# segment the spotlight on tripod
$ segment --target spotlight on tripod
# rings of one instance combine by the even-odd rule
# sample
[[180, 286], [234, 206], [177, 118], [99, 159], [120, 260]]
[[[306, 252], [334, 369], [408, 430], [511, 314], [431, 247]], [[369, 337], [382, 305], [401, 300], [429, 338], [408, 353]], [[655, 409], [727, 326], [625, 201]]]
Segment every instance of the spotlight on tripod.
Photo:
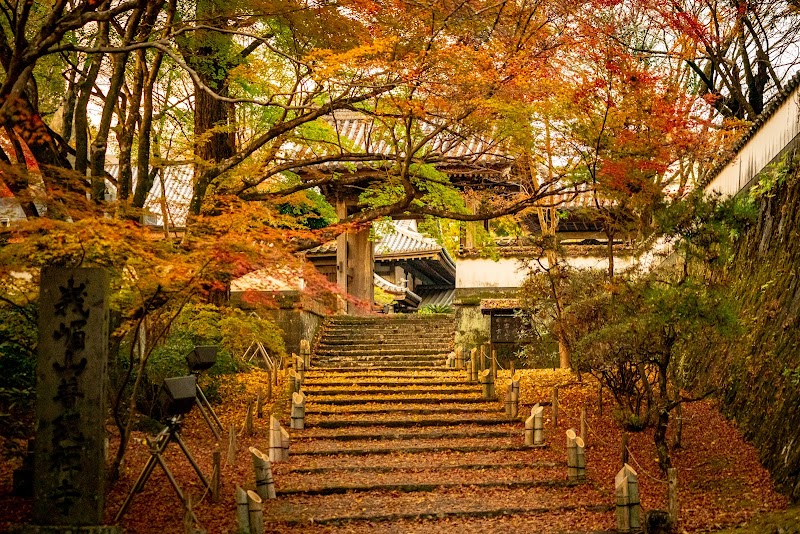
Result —
[[[116, 516], [114, 521], [119, 521], [129, 506], [135, 494], [141, 491], [157, 465], [161, 467], [185, 508], [189, 509], [184, 495], [163, 457], [165, 451], [170, 442], [176, 442], [203, 484], [211, 491], [211, 485], [188, 450], [180, 435], [180, 431], [184, 416], [189, 413], [197, 401], [197, 388], [195, 375], [181, 377], [170, 378], [164, 379], [158, 398], [162, 416], [166, 426], [155, 438], [146, 437], [146, 441], [150, 451], [150, 457], [141, 473]], [[189, 510], [196, 521], [193, 511]]]
[[[214, 345], [195, 347], [185, 358], [190, 371], [195, 377], [212, 367], [216, 362], [219, 347]], [[198, 384], [196, 387], [196, 403], [204, 419], [218, 441], [221, 437], [220, 431], [224, 431], [223, 426], [204, 393]]]

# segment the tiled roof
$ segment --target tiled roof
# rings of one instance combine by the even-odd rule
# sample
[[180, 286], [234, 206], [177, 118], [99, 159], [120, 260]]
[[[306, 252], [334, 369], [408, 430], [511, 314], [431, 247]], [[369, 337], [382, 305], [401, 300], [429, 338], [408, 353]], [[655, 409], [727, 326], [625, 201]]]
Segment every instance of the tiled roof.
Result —
[[414, 307], [419, 305], [421, 298], [415, 293], [402, 286], [396, 285], [375, 273], [373, 273], [373, 284], [377, 287], [396, 297], [398, 301], [400, 301], [409, 306]]
[[[385, 123], [378, 117], [355, 111], [339, 110], [323, 118], [330, 127], [332, 133], [339, 139], [335, 142], [312, 142], [309, 146], [295, 147], [282, 155], [286, 158], [304, 158], [339, 153], [340, 145], [352, 153], [364, 153], [393, 158], [403, 154], [402, 148], [398, 149], [394, 136], [393, 123]], [[461, 163], [493, 162], [512, 163], [502, 151], [490, 140], [471, 135], [463, 135], [446, 129], [427, 143], [425, 155], [446, 162]], [[420, 136], [433, 132], [436, 125], [420, 122]], [[322, 167], [340, 166], [339, 161], [318, 165]]]
[[748, 130], [738, 140], [731, 149], [727, 156], [714, 165], [705, 177], [699, 187], [704, 187], [713, 181], [732, 160], [736, 157], [739, 152], [749, 141], [793, 94], [800, 85], [800, 72], [797, 72], [784, 87], [779, 97], [772, 100], [769, 104], [755, 120]]
[[455, 292], [455, 288], [444, 288], [420, 286], [415, 288], [415, 292], [420, 296], [421, 300], [420, 307], [428, 305], [452, 305]]
[[[164, 209], [166, 209], [169, 228], [185, 228], [189, 206], [193, 193], [193, 181], [194, 171], [192, 165], [185, 164], [183, 165], [170, 165], [162, 167], [157, 174], [152, 187], [146, 199], [145, 206], [147, 213], [144, 220], [146, 225], [164, 227]], [[117, 189], [111, 182], [106, 181], [107, 200], [117, 200]], [[119, 176], [120, 165], [108, 165], [105, 170], [116, 180]], [[136, 167], [132, 169], [134, 189], [138, 176], [138, 171]]]

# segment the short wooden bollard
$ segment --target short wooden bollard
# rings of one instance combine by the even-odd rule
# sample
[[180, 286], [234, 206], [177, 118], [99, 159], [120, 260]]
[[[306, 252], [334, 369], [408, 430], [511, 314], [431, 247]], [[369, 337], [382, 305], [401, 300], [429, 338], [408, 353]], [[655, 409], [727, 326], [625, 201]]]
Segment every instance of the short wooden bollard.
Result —
[[250, 528], [247, 492], [242, 487], [237, 486], [235, 491], [237, 524], [239, 532], [249, 532]]
[[526, 419], [525, 424], [525, 429], [524, 442], [525, 446], [534, 446], [534, 433], [535, 417], [532, 415]]
[[479, 373], [479, 357], [477, 348], [473, 348], [470, 352], [471, 374], [470, 381], [473, 383], [478, 383], [479, 381], [478, 377]]
[[454, 368], [456, 367], [455, 358], [455, 352], [450, 352], [447, 356], [446, 363], [446, 367], [450, 368]]
[[581, 480], [581, 481], [586, 479], [586, 467], [585, 446], [585, 442], [581, 437], [577, 437], [575, 440], [577, 459], [577, 480]]
[[641, 528], [641, 513], [639, 500], [638, 483], [638, 477], [636, 472], [630, 465], [626, 464], [617, 474], [615, 478], [616, 514], [617, 530], [620, 532], [638, 532]]
[[282, 461], [282, 439], [281, 426], [279, 420], [273, 415], [271, 415], [270, 422], [269, 460], [272, 462]]
[[306, 395], [302, 392], [296, 392], [292, 394], [292, 405], [290, 427], [292, 429], [296, 429], [300, 430], [304, 429], [304, 423], [306, 400]]
[[236, 431], [234, 425], [230, 425], [229, 428], [228, 442], [227, 459], [227, 465], [235, 465], [236, 463], [237, 450], [236, 435]]
[[482, 388], [482, 394], [483, 398], [487, 399], [491, 399], [495, 398], [495, 385], [494, 378], [491, 372], [491, 369], [484, 369], [480, 374], [480, 381]]
[[578, 459], [577, 442], [577, 433], [573, 428], [566, 431], [567, 444], [566, 448], [567, 458], [567, 470], [568, 480], [572, 481], [576, 481], [579, 479], [578, 474]]
[[543, 431], [544, 423], [543, 412], [544, 408], [537, 403], [537, 404], [533, 406], [531, 413], [533, 418], [533, 445], [542, 445], [544, 442], [544, 435]]
[[468, 383], [472, 383], [472, 361], [468, 361], [467, 360], [465, 370], [466, 368], [466, 382]]
[[260, 496], [252, 490], [247, 491], [248, 513], [250, 534], [264, 534], [263, 506], [263, 502]]
[[288, 461], [289, 457], [290, 440], [290, 436], [288, 432], [281, 426], [281, 461]]
[[552, 393], [552, 424], [555, 429], [558, 425], [558, 386], [554, 386]]
[[254, 447], [250, 447], [249, 450], [252, 456], [256, 484], [256, 492], [262, 500], [276, 498], [275, 486], [270, 462], [267, 456]]
[[510, 383], [509, 384], [505, 396], [504, 408], [506, 416], [510, 418], [512, 413], [512, 387]]
[[495, 349], [492, 349], [491, 354], [491, 365], [492, 373], [495, 379], [497, 378], [498, 371], [497, 352]]
[[479, 368], [481, 372], [485, 370], [487, 366], [487, 348], [485, 344], [480, 345], [480, 352], [479, 357], [480, 359]]
[[465, 365], [464, 364], [464, 359], [463, 348], [461, 347], [457, 347], [455, 352], [456, 358], [455, 365], [457, 369], [464, 369]]
[[300, 375], [293, 369], [289, 369], [288, 393], [290, 397], [294, 393], [301, 390], [302, 381]]
[[295, 356], [295, 368], [301, 384], [304, 381], [306, 368], [305, 364], [305, 360], [303, 356]]

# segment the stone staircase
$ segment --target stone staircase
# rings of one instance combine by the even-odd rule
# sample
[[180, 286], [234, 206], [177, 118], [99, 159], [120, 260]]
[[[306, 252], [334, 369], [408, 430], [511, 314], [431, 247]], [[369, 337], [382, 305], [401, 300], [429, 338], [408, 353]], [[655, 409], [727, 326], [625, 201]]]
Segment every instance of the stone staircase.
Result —
[[448, 353], [453, 350], [454, 334], [454, 318], [450, 315], [397, 315], [386, 317], [335, 317], [327, 322], [315, 350], [314, 367], [328, 370], [361, 368], [365, 369], [374, 368], [403, 370], [412, 369], [427, 369], [443, 366]]
[[290, 461], [273, 465], [279, 497], [265, 505], [265, 522], [273, 532], [453, 532], [464, 527], [484, 532], [586, 532], [585, 525], [613, 525], [608, 495], [590, 485], [574, 486], [566, 481], [563, 450], [524, 447], [522, 420], [506, 418], [498, 401], [482, 399], [479, 385], [465, 383], [465, 373], [443, 366], [454, 337], [453, 317], [339, 318], [328, 323], [314, 353], [303, 387], [307, 397], [305, 430], [293, 430]]

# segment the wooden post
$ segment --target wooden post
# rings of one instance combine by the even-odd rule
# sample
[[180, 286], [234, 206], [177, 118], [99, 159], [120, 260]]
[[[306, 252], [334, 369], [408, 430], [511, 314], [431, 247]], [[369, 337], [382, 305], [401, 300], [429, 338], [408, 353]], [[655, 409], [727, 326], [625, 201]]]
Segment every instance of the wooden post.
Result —
[[302, 356], [295, 356], [295, 368], [298, 374], [299, 380], [301, 384], [304, 380], [305, 376], [305, 358]]
[[509, 362], [510, 376], [514, 376], [515, 372], [515, 361], [513, 360], [509, 360]]
[[627, 465], [629, 460], [628, 443], [629, 437], [627, 432], [623, 432], [622, 436], [621, 447], [621, 462], [623, 466]]
[[506, 393], [504, 407], [506, 416], [510, 418], [512, 413], [512, 386], [509, 382]]
[[271, 377], [269, 378], [267, 382], [266, 402], [272, 402], [273, 388]]
[[296, 392], [292, 394], [292, 405], [290, 427], [293, 429], [297, 429], [301, 430], [304, 429], [304, 423], [306, 400], [306, 395], [302, 392]]
[[304, 361], [304, 369], [310, 367], [311, 349], [309, 340], [304, 339], [300, 341], [300, 354]]
[[534, 446], [534, 431], [535, 419], [534, 415], [530, 415], [525, 422], [525, 433], [524, 442], [525, 446]]
[[492, 349], [491, 354], [491, 367], [493, 376], [496, 380], [498, 371], [497, 353], [496, 349]]
[[533, 445], [540, 445], [544, 443], [543, 424], [543, 407], [538, 404], [533, 406], [531, 413], [534, 419], [533, 424]]
[[598, 402], [599, 416], [602, 417], [603, 413], [603, 386], [602, 382], [598, 382]]
[[271, 415], [270, 422], [269, 460], [274, 463], [282, 460], [282, 443], [281, 426], [279, 420], [273, 415]]
[[520, 389], [521, 373], [517, 372], [511, 376], [511, 412], [510, 417], [515, 418], [518, 416], [519, 406]]
[[220, 501], [220, 487], [221, 465], [221, 453], [218, 446], [212, 453], [212, 460], [213, 466], [211, 484], [211, 499], [214, 504]]
[[472, 380], [472, 361], [468, 361], [466, 364], [466, 382], [471, 384]]
[[247, 492], [239, 486], [237, 486], [235, 491], [236, 499], [236, 513], [237, 517], [238, 531], [246, 533], [250, 531], [248, 504]]
[[236, 463], [237, 450], [236, 437], [236, 433], [234, 425], [230, 425], [229, 428], [228, 442], [227, 463], [229, 465], [235, 465]]
[[487, 352], [486, 346], [487, 345], [484, 344], [480, 345], [480, 351], [479, 356], [480, 360], [479, 364], [479, 368], [481, 372], [485, 370], [487, 361], [487, 356], [486, 352]]
[[586, 468], [585, 447], [585, 443], [583, 439], [578, 436], [575, 440], [576, 449], [577, 469], [577, 480], [585, 480], [586, 476]]
[[267, 456], [254, 447], [250, 447], [249, 450], [252, 456], [256, 485], [256, 491], [262, 500], [276, 498], [274, 482], [271, 465]]
[[299, 390], [298, 381], [298, 375], [294, 369], [291, 369], [287, 372], [289, 373], [288, 388], [288, 395], [291, 396], [295, 392]]
[[446, 363], [446, 367], [449, 368], [454, 368], [456, 367], [455, 360], [455, 352], [451, 352], [447, 354]]
[[494, 378], [491, 372], [491, 369], [484, 369], [480, 374], [480, 380], [482, 387], [482, 393], [483, 397], [487, 399], [491, 399], [495, 398], [495, 387]]
[[577, 432], [573, 429], [566, 430], [567, 444], [566, 448], [567, 458], [567, 468], [568, 480], [573, 481], [578, 480], [578, 456], [576, 440], [577, 440]]
[[245, 420], [244, 427], [244, 431], [245, 435], [250, 436], [254, 435], [254, 424], [253, 419], [254, 405], [254, 401], [248, 402]]
[[456, 350], [456, 362], [455, 364], [457, 369], [464, 369], [464, 359], [463, 348], [461, 347], [457, 347]]
[[263, 418], [263, 398], [262, 391], [261, 389], [257, 392], [256, 403], [256, 417], [260, 419]]
[[586, 410], [583, 406], [580, 413], [580, 436], [584, 443], [586, 442], [587, 438], [587, 431]]
[[615, 477], [616, 508], [617, 530], [621, 532], [638, 532], [641, 528], [639, 495], [638, 488], [638, 477], [636, 472], [630, 465], [625, 464]]
[[554, 428], [557, 428], [558, 424], [558, 386], [554, 386], [552, 393], [552, 423]]
[[264, 534], [263, 505], [261, 497], [250, 489], [247, 493], [248, 513], [250, 529], [250, 534]]
[[678, 491], [677, 468], [668, 468], [668, 512], [673, 529], [677, 531], [679, 506], [678, 505]]
[[478, 351], [477, 347], [470, 350], [471, 374], [470, 381], [473, 383], [478, 383], [479, 365], [478, 358], [479, 360]]

